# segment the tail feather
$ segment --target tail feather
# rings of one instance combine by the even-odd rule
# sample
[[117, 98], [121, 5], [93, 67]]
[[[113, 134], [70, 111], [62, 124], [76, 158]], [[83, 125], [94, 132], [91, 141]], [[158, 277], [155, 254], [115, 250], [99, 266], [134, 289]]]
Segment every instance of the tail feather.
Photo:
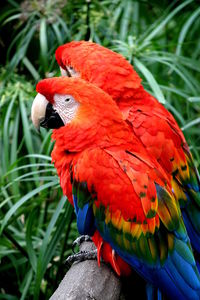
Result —
[[161, 291], [156, 287], [149, 283], [147, 283], [146, 286], [146, 299], [149, 300], [163, 300], [164, 298], [164, 297]]
[[191, 243], [193, 248], [200, 254], [200, 177], [197, 168], [195, 167], [193, 159], [188, 149], [185, 149], [185, 152], [187, 163], [186, 162], [188, 172], [188, 176], [182, 176], [181, 180], [181, 184], [174, 178], [172, 185], [173, 186], [173, 190], [180, 203], [182, 213], [184, 221]]
[[187, 161], [189, 169], [189, 177], [186, 181], [186, 182], [183, 181], [184, 186], [186, 189], [188, 196], [189, 199], [188, 200], [194, 201], [199, 208], [200, 206], [200, 177], [197, 169], [194, 164], [194, 162], [191, 155], [189, 156], [187, 156]]
[[[187, 229], [188, 234], [190, 238], [191, 243], [193, 248], [200, 254], [200, 231], [198, 231], [196, 227], [196, 223], [188, 216], [188, 214], [187, 210], [184, 209], [182, 212], [183, 217], [185, 225]], [[200, 220], [200, 217], [199, 218]]]
[[[183, 255], [179, 254], [180, 250], [176, 238], [175, 240], [175, 247], [173, 252], [169, 256], [162, 267], [157, 266], [153, 267], [148, 267], [147, 265], [138, 263], [137, 259], [131, 255], [127, 253], [122, 252], [118, 249], [115, 250], [121, 257], [136, 269], [138, 273], [142, 275], [145, 279], [160, 288], [162, 292], [166, 295], [171, 299], [194, 300], [200, 300], [200, 276], [194, 259], [192, 260], [184, 259]], [[149, 286], [147, 289], [149, 299], [152, 299], [153, 295], [152, 289]], [[191, 248], [188, 242], [184, 242], [184, 247], [187, 248], [185, 252], [190, 251], [192, 252]]]

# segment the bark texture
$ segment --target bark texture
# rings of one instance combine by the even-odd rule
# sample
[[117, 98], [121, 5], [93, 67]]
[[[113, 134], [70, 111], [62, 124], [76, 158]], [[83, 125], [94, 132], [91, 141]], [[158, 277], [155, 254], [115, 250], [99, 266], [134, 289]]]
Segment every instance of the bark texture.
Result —
[[[66, 274], [64, 278], [57, 289], [51, 297], [50, 300], [114, 300], [119, 300], [121, 291], [121, 282], [119, 278], [115, 274], [106, 264], [102, 263], [100, 268], [99, 268], [96, 260], [87, 260], [82, 262], [74, 263]], [[96, 249], [92, 242], [84, 242], [80, 247], [80, 251], [88, 251]]]

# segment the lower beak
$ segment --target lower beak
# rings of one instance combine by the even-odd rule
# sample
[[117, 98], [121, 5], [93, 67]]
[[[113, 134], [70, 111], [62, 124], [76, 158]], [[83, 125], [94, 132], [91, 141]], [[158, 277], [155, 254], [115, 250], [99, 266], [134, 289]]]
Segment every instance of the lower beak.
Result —
[[45, 128], [54, 129], [60, 128], [60, 127], [64, 126], [64, 124], [58, 113], [54, 110], [53, 105], [47, 101], [47, 100], [42, 94], [38, 93], [33, 102], [31, 111], [31, 115], [32, 121], [37, 130], [39, 130], [41, 126]]
[[64, 126], [64, 124], [58, 113], [54, 110], [53, 105], [50, 103], [48, 103], [46, 109], [45, 117], [44, 119], [40, 121], [40, 126], [44, 127], [45, 128], [53, 129], [57, 129], [63, 126]]

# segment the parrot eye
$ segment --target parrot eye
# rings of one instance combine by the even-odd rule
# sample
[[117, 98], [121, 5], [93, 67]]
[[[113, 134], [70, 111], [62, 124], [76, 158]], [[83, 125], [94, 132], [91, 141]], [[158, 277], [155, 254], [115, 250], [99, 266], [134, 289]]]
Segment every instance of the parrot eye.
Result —
[[72, 104], [76, 102], [76, 101], [72, 95], [65, 95], [59, 94], [55, 94], [54, 98], [55, 104], [60, 104], [58, 105], [66, 106], [65, 102], [66, 104], [67, 102], [68, 107], [70, 105], [74, 105]]

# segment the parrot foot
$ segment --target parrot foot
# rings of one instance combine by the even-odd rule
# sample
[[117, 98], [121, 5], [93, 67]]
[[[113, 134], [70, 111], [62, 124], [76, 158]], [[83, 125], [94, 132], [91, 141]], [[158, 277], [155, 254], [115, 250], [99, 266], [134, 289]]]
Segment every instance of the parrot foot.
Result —
[[75, 262], [79, 262], [87, 260], [97, 260], [97, 250], [95, 249], [96, 250], [86, 251], [81, 251], [75, 254], [68, 257], [66, 261], [69, 265], [71, 265]]
[[75, 252], [75, 248], [76, 246], [80, 247], [81, 244], [86, 241], [92, 241], [90, 236], [88, 235], [82, 235], [80, 236], [74, 240], [74, 242], [72, 244], [72, 250], [74, 254]]

